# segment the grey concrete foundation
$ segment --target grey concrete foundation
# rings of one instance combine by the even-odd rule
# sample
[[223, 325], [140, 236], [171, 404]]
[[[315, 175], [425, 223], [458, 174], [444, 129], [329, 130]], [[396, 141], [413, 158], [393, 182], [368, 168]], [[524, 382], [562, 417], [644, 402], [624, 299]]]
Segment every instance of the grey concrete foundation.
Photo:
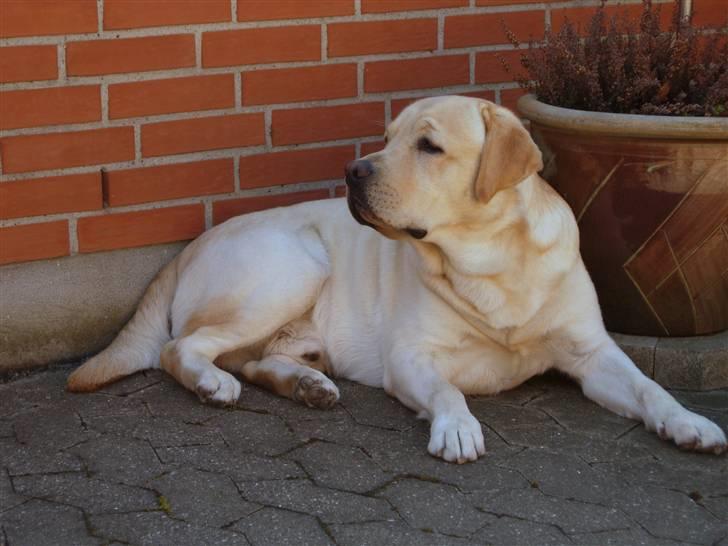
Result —
[[130, 317], [145, 288], [159, 269], [168, 262], [184, 247], [185, 242], [100, 253], [79, 255], [60, 259], [17, 264], [0, 267], [0, 374], [76, 359], [96, 352], [105, 347]]

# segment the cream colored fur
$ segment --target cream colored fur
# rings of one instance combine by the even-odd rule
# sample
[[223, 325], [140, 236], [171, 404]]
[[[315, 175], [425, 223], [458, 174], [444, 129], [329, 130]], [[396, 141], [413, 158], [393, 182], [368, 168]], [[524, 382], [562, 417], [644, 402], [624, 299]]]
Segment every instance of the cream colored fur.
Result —
[[[496, 394], [554, 367], [579, 380], [586, 396], [619, 414], [644, 421], [646, 426], [685, 448], [719, 453], [726, 450], [726, 436], [714, 423], [683, 408], [656, 383], [643, 375], [605, 333], [594, 288], [580, 257], [577, 225], [569, 207], [538, 175], [542, 157], [515, 115], [487, 101], [458, 97], [421, 100], [407, 108], [387, 129], [387, 148], [364, 158], [372, 172], [360, 180], [349, 175], [348, 211], [345, 199], [314, 202], [236, 217], [202, 235], [159, 275], [143, 300], [135, 317], [109, 348], [74, 372], [69, 380], [70, 390], [90, 390], [143, 368], [160, 366], [209, 403], [232, 404], [241, 392], [235, 373], [279, 393], [324, 408], [339, 397], [335, 385], [323, 372], [382, 388], [431, 422], [430, 454], [462, 463], [485, 453], [482, 427], [470, 413], [463, 394]], [[277, 343], [282, 330], [297, 342]], [[315, 352], [322, 353], [317, 365], [310, 360]]]

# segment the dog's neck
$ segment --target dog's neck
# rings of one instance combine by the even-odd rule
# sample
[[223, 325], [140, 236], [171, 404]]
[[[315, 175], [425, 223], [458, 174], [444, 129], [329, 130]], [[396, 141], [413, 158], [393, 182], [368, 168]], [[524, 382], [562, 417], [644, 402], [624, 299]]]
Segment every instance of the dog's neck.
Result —
[[446, 226], [433, 231], [426, 242], [411, 242], [422, 264], [423, 282], [454, 307], [486, 326], [491, 336], [493, 329], [500, 331], [522, 327], [536, 314], [553, 286], [571, 267], [578, 254], [578, 239], [563, 236], [566, 215], [571, 214], [566, 204], [535, 175], [514, 188], [500, 192], [483, 208], [481, 217], [467, 225]]

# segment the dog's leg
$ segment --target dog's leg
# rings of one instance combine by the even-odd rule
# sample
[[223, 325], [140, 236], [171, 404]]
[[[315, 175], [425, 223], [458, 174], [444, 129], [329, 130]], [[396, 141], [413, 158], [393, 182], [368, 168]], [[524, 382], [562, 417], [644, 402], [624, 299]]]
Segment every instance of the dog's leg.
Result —
[[485, 454], [485, 441], [480, 423], [469, 411], [463, 394], [440, 374], [431, 356], [423, 352], [401, 352], [393, 356], [398, 364], [387, 366], [385, 370], [384, 387], [387, 393], [397, 398], [405, 405], [419, 413], [418, 417], [427, 418], [431, 423], [430, 439], [428, 449], [430, 454], [450, 462], [462, 463], [475, 460]]
[[241, 387], [239, 382], [230, 374], [216, 367], [213, 362], [218, 355], [239, 346], [239, 336], [234, 325], [227, 326], [203, 327], [191, 334], [168, 342], [162, 351], [161, 364], [163, 369], [178, 380], [184, 386], [197, 394], [201, 401], [217, 405], [230, 405], [236, 402], [240, 394]]
[[704, 417], [689, 411], [682, 406], [658, 384], [645, 376], [610, 338], [598, 349], [583, 361], [567, 366], [558, 366], [565, 372], [573, 376], [580, 382], [585, 395], [604, 407], [624, 417], [642, 420], [648, 430], [656, 431], [661, 438], [672, 440], [683, 449], [720, 454], [728, 449], [725, 434], [718, 426]]
[[318, 370], [302, 365], [293, 358], [280, 354], [266, 355], [261, 361], [250, 361], [240, 366], [238, 372], [249, 382], [267, 389], [281, 396], [302, 402], [308, 406], [323, 409], [330, 409], [339, 398], [339, 392], [336, 386], [328, 377]]

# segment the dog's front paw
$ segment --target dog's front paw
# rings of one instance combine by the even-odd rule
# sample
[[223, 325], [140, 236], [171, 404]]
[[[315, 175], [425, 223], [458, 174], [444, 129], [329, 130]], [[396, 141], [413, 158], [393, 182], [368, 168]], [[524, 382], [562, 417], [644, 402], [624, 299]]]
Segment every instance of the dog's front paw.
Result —
[[293, 399], [305, 403], [307, 406], [322, 409], [330, 409], [339, 400], [339, 391], [335, 384], [327, 377], [319, 372], [315, 376], [308, 373], [301, 376], [298, 380], [293, 393]]
[[238, 380], [228, 373], [222, 370], [216, 369], [205, 371], [200, 377], [195, 387], [195, 391], [202, 402], [220, 406], [225, 406], [234, 405], [240, 396], [241, 390], [241, 386]]
[[459, 414], [455, 415], [439, 415], [433, 421], [431, 427], [431, 434], [428, 451], [431, 455], [442, 458], [449, 462], [456, 462], [460, 464], [470, 461], [475, 461], [480, 456], [485, 455], [485, 441], [480, 423], [471, 414]]
[[728, 452], [728, 444], [725, 433], [714, 423], [704, 417], [686, 410], [671, 415], [656, 425], [657, 433], [663, 440], [671, 439], [682, 449], [701, 452], [720, 454]]

